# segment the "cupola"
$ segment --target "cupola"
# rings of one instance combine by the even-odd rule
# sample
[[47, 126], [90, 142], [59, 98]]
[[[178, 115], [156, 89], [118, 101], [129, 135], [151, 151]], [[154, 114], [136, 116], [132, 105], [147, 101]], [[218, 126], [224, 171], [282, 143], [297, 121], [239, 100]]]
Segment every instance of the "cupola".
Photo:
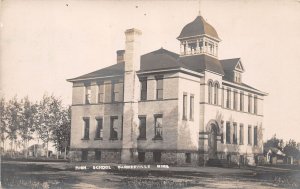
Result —
[[182, 56], [186, 56], [204, 54], [211, 56], [216, 58], [218, 55], [218, 43], [221, 41], [215, 29], [208, 23], [207, 23], [201, 15], [200, 15], [195, 18], [195, 20], [185, 26], [182, 30], [180, 34], [177, 38], [180, 42], [180, 55]]

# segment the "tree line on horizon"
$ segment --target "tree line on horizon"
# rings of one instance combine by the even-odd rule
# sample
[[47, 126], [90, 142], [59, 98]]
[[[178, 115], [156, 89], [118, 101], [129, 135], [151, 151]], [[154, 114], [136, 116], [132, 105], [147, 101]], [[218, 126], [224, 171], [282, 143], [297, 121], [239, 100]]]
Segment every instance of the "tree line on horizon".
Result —
[[42, 141], [46, 149], [46, 156], [48, 159], [49, 142], [53, 142], [54, 146], [58, 152], [64, 152], [65, 159], [69, 149], [70, 141], [71, 119], [71, 106], [64, 106], [61, 99], [53, 95], [44, 94], [40, 100], [36, 101], [31, 101], [28, 96], [24, 97], [20, 99], [16, 96], [8, 100], [7, 101], [4, 97], [0, 98], [0, 130], [1, 152], [5, 152], [4, 146], [5, 148], [5, 142], [9, 140], [10, 149], [6, 151], [10, 151], [11, 158], [18, 147], [22, 147], [25, 157], [28, 157], [29, 142], [32, 140], [37, 139]]

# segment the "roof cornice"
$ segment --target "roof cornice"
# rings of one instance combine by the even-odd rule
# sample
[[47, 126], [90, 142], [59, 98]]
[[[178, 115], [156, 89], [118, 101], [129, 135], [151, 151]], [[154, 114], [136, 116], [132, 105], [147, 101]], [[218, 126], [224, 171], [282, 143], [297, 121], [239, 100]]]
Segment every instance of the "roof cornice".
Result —
[[239, 88], [247, 90], [261, 95], [266, 96], [269, 94], [265, 92], [264, 92], [254, 89], [244, 86], [236, 84], [235, 83], [223, 80], [222, 83], [223, 84], [236, 87]]
[[182, 72], [186, 73], [200, 77], [203, 77], [204, 75], [204, 74], [197, 72], [184, 68], [175, 68], [171, 69], [166, 69], [156, 70], [142, 71], [138, 71], [137, 73], [138, 75], [145, 74], [153, 74], [165, 72]]
[[118, 75], [104, 76], [95, 77], [83, 78], [77, 79], [75, 78], [71, 79], [67, 79], [68, 82], [84, 81], [87, 80], [93, 80], [97, 79], [110, 78], [123, 76], [123, 73], [122, 75]]
[[185, 37], [180, 37], [182, 38], [177, 37], [178, 40], [182, 40], [194, 38], [205, 37], [215, 40], [219, 42], [223, 41], [222, 40], [218, 38], [216, 38], [206, 34], [202, 34], [200, 35], [191, 36]]

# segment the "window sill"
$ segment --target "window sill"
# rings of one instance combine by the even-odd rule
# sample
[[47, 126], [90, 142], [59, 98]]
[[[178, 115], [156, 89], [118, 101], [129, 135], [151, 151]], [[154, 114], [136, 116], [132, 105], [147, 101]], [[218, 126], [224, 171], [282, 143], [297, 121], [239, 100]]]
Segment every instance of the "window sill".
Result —
[[114, 140], [118, 140], [118, 138], [109, 138], [109, 140], [116, 141]]
[[94, 140], [103, 140], [103, 138], [101, 137], [99, 138], [94, 138]]
[[148, 140], [145, 138], [137, 138], [137, 140]]
[[187, 121], [187, 118], [183, 117], [182, 120]]
[[164, 139], [161, 137], [158, 138], [158, 137], [151, 139], [153, 140], [157, 140], [160, 141], [158, 140], [162, 141]]
[[80, 140], [91, 140], [88, 138], [83, 138]]
[[192, 119], [191, 117], [189, 121], [194, 121], [193, 117]]

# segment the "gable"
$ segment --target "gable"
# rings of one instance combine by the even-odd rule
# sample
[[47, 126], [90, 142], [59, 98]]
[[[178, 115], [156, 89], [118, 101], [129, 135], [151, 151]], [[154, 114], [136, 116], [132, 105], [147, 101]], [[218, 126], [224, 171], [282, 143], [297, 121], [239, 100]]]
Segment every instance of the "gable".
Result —
[[244, 72], [244, 68], [241, 61], [239, 60], [236, 65], [235, 67], [235, 71], [236, 70], [240, 72]]

